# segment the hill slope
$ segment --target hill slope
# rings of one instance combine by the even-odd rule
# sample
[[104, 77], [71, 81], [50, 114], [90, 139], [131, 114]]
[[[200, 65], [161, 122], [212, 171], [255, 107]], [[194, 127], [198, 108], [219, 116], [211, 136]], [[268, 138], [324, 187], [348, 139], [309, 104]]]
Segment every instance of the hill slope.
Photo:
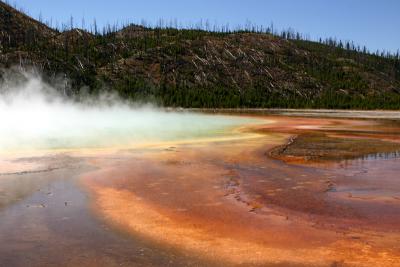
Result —
[[29, 66], [33, 65], [40, 69], [49, 77], [64, 73], [71, 79], [71, 94], [78, 95], [81, 88], [88, 88], [92, 94], [105, 87], [133, 100], [153, 101], [168, 106], [201, 107], [316, 107], [339, 108], [400, 108], [400, 64], [398, 58], [386, 58], [303, 40], [290, 40], [265, 33], [237, 32], [233, 33], [220, 33], [195, 30], [155, 29], [132, 25], [117, 31], [109, 31], [102, 34], [93, 34], [77, 29], [61, 32], [52, 29], [32, 19], [0, 2], [0, 66], [9, 67], [16, 64]]

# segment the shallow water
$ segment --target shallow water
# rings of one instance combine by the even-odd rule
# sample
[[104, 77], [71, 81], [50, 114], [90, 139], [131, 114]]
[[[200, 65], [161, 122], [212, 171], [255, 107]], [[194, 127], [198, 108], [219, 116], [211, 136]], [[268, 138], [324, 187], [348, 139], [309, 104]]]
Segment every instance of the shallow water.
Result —
[[[316, 164], [304, 161], [288, 162], [269, 157], [268, 151], [286, 142], [289, 137], [309, 131], [321, 131], [338, 136], [346, 131], [346, 137], [383, 139], [398, 142], [398, 137], [393, 134], [399, 131], [397, 124], [388, 126], [384, 122], [328, 119], [263, 116], [225, 116], [147, 111], [132, 119], [132, 126], [125, 125], [124, 120], [129, 121], [131, 110], [127, 109], [122, 121], [88, 116], [76, 124], [71, 120], [65, 120], [84, 131], [61, 133], [55, 145], [47, 140], [49, 136], [46, 131], [34, 131], [41, 142], [30, 147], [42, 154], [44, 150], [51, 150], [40, 157], [3, 157], [0, 166], [0, 266], [233, 266], [351, 266], [395, 266], [400, 260], [400, 189], [398, 152], [364, 155], [352, 160], [341, 160], [340, 155], [334, 160]], [[80, 154], [80, 147], [113, 147], [116, 142], [126, 149]], [[168, 141], [168, 145], [155, 145], [149, 148], [134, 145], [143, 142], [158, 144]], [[61, 147], [76, 148], [72, 153], [50, 149]], [[26, 148], [23, 142], [17, 147], [7, 140], [2, 143], [12, 148]], [[112, 130], [102, 132], [103, 125], [109, 125]], [[67, 128], [65, 121], [53, 127]], [[114, 110], [109, 112], [110, 117], [115, 118]], [[32, 135], [26, 136], [33, 143]]]

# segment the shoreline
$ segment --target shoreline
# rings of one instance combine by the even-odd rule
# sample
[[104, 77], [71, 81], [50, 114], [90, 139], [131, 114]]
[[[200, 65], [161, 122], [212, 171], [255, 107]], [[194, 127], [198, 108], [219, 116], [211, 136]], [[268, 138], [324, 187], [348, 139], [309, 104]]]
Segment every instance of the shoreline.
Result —
[[400, 110], [360, 110], [338, 109], [292, 109], [270, 108], [189, 108], [185, 109], [175, 108], [166, 108], [167, 110], [203, 112], [209, 113], [234, 114], [243, 114], [274, 115], [288, 116], [309, 117], [318, 117], [343, 118], [352, 119], [350, 118], [361, 119], [377, 119], [396, 120], [400, 120]]

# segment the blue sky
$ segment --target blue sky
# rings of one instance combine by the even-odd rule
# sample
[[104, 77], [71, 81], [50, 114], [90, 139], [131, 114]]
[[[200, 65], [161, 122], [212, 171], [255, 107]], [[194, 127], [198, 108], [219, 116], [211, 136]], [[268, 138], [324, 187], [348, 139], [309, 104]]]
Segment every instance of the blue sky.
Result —
[[336, 37], [343, 40], [353, 40], [356, 44], [365, 45], [372, 50], [380, 49], [395, 51], [400, 48], [400, 0], [195, 0], [147, 0], [143, 1], [131, 0], [33, 0], [17, 0], [11, 1], [37, 19], [41, 13], [43, 20], [51, 20], [66, 23], [72, 15], [75, 19], [75, 23], [80, 26], [84, 16], [86, 25], [92, 23], [95, 17], [99, 25], [118, 22], [139, 22], [143, 19], [154, 24], [161, 18], [168, 21], [175, 19], [185, 25], [208, 20], [212, 24], [244, 25], [248, 20], [255, 24], [268, 26], [273, 22], [275, 27], [279, 29], [291, 27], [315, 39], [321, 37]]

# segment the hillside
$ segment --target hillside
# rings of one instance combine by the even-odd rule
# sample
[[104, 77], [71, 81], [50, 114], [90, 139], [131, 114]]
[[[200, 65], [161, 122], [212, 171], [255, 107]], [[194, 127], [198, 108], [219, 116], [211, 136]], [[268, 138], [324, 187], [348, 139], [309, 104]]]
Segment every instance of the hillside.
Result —
[[384, 57], [331, 45], [297, 39], [284, 38], [269, 33], [241, 32], [210, 32], [199, 30], [183, 30], [159, 28], [147, 28], [135, 25], [128, 26], [118, 31], [108, 30], [101, 34], [94, 34], [78, 29], [60, 32], [28, 17], [0, 1], [0, 67], [7, 68], [15, 65], [34, 66], [42, 71], [48, 79], [66, 74], [71, 81], [69, 91], [71, 96], [78, 95], [83, 90], [94, 93], [107, 88], [135, 101], [150, 101], [167, 106], [198, 107], [238, 107], [327, 108], [400, 109], [400, 64], [399, 57]]

